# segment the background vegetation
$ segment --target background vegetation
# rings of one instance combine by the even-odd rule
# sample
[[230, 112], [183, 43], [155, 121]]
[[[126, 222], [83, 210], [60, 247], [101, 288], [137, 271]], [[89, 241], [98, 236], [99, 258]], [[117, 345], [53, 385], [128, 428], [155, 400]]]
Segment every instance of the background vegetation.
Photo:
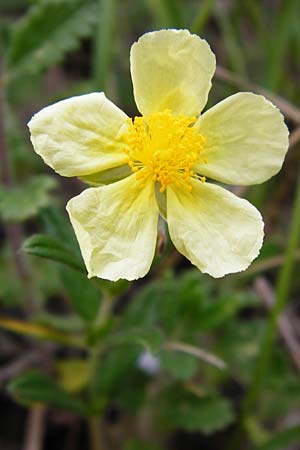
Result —
[[[300, 2], [296, 0], [121, 0], [0, 0], [1, 61], [0, 162], [1, 175], [0, 198], [0, 370], [1, 396], [0, 447], [4, 450], [193, 450], [248, 449], [259, 450], [300, 449], [300, 358], [299, 271], [300, 195], [299, 174], [300, 110]], [[58, 178], [33, 152], [25, 124], [35, 111], [62, 98], [102, 90], [130, 115], [136, 115], [129, 71], [129, 50], [132, 43], [144, 32], [165, 27], [186, 27], [208, 40], [217, 56], [218, 66], [208, 105], [240, 90], [262, 93], [281, 108], [290, 129], [290, 148], [282, 171], [267, 183], [249, 188], [232, 188], [236, 194], [246, 197], [262, 211], [266, 225], [266, 237], [261, 255], [246, 272], [216, 280], [200, 273], [175, 251], [166, 234], [161, 230], [157, 255], [150, 275], [134, 284], [87, 280], [81, 256], [65, 211], [66, 201], [85, 188], [79, 180]]]

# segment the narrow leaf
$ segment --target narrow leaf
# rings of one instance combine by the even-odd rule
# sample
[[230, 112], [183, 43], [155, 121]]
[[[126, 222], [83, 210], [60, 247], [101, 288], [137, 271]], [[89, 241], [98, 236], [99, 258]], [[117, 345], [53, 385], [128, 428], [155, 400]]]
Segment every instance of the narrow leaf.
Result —
[[44, 340], [55, 342], [64, 345], [68, 345], [78, 347], [83, 347], [84, 345], [83, 341], [79, 338], [66, 333], [63, 333], [52, 328], [37, 324], [24, 322], [22, 321], [5, 318], [0, 317], [0, 328], [2, 328], [14, 332]]
[[25, 240], [22, 247], [25, 252], [33, 255], [52, 260], [65, 264], [73, 269], [83, 273], [87, 273], [86, 272], [84, 264], [80, 259], [70, 248], [65, 245], [60, 241], [52, 236], [43, 234], [37, 234]]

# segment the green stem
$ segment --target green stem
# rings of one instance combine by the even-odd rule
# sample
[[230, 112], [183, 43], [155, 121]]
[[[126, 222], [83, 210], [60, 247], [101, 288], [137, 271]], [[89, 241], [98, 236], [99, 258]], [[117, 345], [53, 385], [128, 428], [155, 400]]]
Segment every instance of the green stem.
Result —
[[256, 367], [251, 384], [242, 406], [241, 422], [239, 432], [244, 428], [245, 424], [253, 409], [257, 400], [268, 369], [272, 354], [273, 346], [276, 335], [279, 316], [286, 304], [289, 296], [293, 271], [295, 253], [300, 239], [300, 177], [299, 175], [295, 199], [293, 207], [293, 212], [289, 238], [283, 265], [279, 274], [276, 290], [275, 302], [270, 314], [266, 327]]
[[193, 22], [191, 26], [191, 31], [198, 34], [202, 31], [213, 9], [215, 4], [215, 0], [204, 0], [201, 4], [201, 6], [198, 14]]
[[112, 297], [107, 293], [103, 293], [102, 299], [100, 305], [98, 315], [95, 322], [95, 325], [98, 329], [103, 327], [109, 318], [111, 314], [112, 309], [114, 302]]
[[98, 0], [99, 10], [99, 21], [95, 36], [94, 63], [94, 79], [95, 89], [105, 91], [107, 88], [107, 83], [114, 45], [113, 46], [116, 11], [116, 0]]

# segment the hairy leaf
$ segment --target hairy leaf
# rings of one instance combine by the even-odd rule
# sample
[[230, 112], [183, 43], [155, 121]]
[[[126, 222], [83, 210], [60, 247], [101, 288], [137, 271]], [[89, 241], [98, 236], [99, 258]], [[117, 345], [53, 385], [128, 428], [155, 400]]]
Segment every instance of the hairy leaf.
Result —
[[6, 188], [8, 187], [0, 187], [0, 216], [3, 221], [14, 222], [21, 222], [33, 216], [38, 213], [39, 209], [47, 205], [50, 201], [49, 192], [56, 187], [56, 182], [54, 178], [46, 175], [41, 175], [30, 178], [31, 179], [22, 185], [18, 185], [14, 187]]
[[200, 397], [184, 390], [178, 386], [165, 392], [166, 396], [161, 403], [159, 412], [161, 419], [168, 428], [182, 428], [189, 431], [200, 431], [207, 434], [226, 428], [234, 419], [234, 412], [231, 403], [226, 399], [220, 396], [214, 395], [204, 395]]
[[8, 53], [8, 66], [10, 78], [15, 79], [25, 75], [32, 75], [46, 69], [61, 60], [65, 53], [75, 49], [78, 45], [81, 38], [89, 36], [92, 31], [94, 23], [98, 20], [97, 13], [97, 3], [91, 0], [45, 0], [39, 2], [30, 9], [28, 13], [15, 27], [12, 34], [10, 49]]
[[176, 409], [172, 411], [172, 424], [190, 431], [201, 431], [208, 434], [223, 429], [231, 423], [234, 417], [233, 410], [230, 403], [226, 400], [221, 398], [204, 398], [199, 400], [197, 404], [195, 403], [189, 406], [181, 405]]

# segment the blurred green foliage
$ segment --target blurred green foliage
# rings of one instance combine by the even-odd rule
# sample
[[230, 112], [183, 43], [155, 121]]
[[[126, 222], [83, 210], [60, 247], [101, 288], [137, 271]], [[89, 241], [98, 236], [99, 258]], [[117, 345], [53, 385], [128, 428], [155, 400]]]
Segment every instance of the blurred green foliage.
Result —
[[49, 197], [49, 191], [56, 187], [56, 180], [52, 177], [43, 175], [33, 177], [24, 183], [13, 187], [0, 186], [0, 216], [3, 222], [21, 222], [37, 214], [39, 210], [50, 202]]

